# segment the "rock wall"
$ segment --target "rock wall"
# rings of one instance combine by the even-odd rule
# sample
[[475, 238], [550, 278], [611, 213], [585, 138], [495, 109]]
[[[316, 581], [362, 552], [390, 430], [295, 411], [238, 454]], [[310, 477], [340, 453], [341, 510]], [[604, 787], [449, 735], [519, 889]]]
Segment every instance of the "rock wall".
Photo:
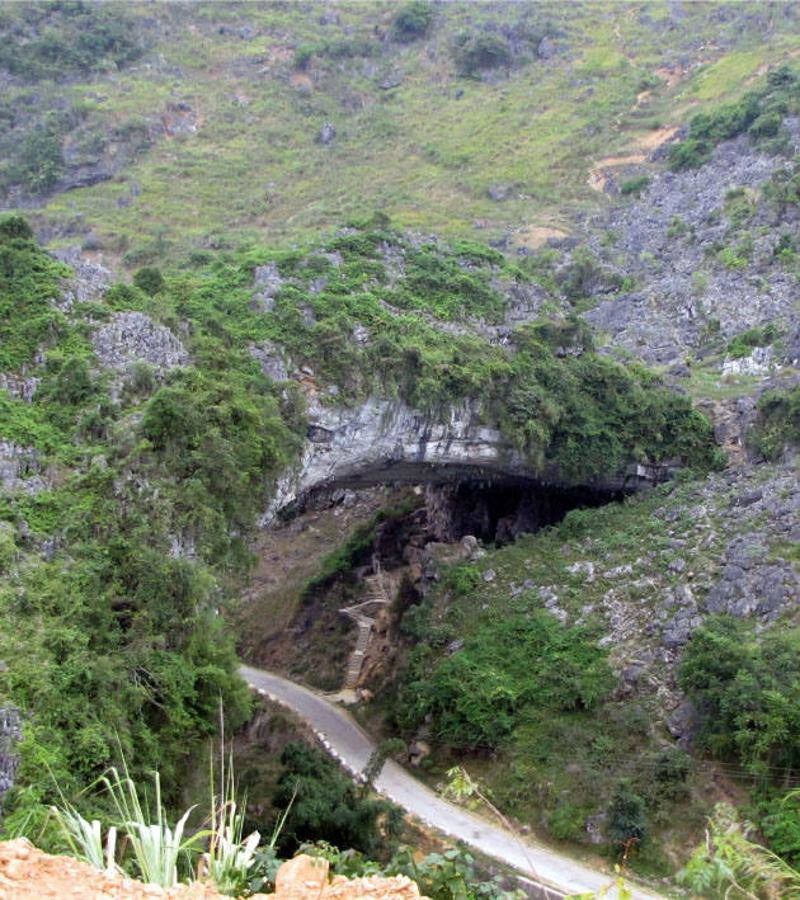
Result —
[[523, 458], [497, 430], [483, 423], [479, 415], [477, 403], [468, 403], [448, 409], [437, 416], [416, 411], [400, 400], [384, 400], [372, 397], [356, 408], [327, 407], [315, 402], [310, 403], [308, 438], [299, 463], [278, 482], [274, 498], [261, 523], [266, 525], [277, 512], [301, 500], [313, 490], [341, 485], [363, 485], [388, 482], [447, 480], [466, 475], [532, 475]]
[[[500, 431], [487, 422], [480, 412], [480, 401], [471, 400], [435, 413], [426, 413], [412, 408], [402, 401], [371, 397], [360, 406], [349, 408], [322, 405], [313, 396], [308, 409], [308, 435], [299, 462], [278, 481], [272, 501], [261, 519], [261, 526], [268, 525], [281, 510], [304, 504], [313, 493], [341, 487], [365, 486], [384, 483], [439, 484], [462, 481], [490, 481], [537, 486], [566, 487], [558, 469], [535, 471], [524, 457]], [[667, 469], [639, 465], [622, 472], [610, 472], [602, 479], [584, 487], [607, 493], [628, 490], [664, 479]]]

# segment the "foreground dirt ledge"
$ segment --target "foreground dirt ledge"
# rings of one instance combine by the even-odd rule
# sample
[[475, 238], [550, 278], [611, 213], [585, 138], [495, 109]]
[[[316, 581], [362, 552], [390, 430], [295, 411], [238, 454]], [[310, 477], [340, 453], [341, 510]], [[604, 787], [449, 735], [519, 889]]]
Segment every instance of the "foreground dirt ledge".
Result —
[[[113, 872], [102, 872], [71, 857], [50, 855], [36, 848], [25, 839], [0, 842], [0, 900], [14, 900], [22, 898], [84, 898], [88, 900], [157, 898], [181, 898], [185, 900], [205, 900], [222, 897], [212, 885], [197, 882], [168, 889], [142, 883]], [[271, 895], [257, 894], [255, 898], [273, 897], [282, 900], [310, 900], [314, 898], [345, 900], [368, 897], [377, 900], [423, 900], [415, 883], [403, 876], [387, 878], [375, 876], [350, 880], [342, 876], [335, 876], [329, 882], [329, 865], [327, 861], [302, 855], [281, 865], [276, 880], [276, 893]]]

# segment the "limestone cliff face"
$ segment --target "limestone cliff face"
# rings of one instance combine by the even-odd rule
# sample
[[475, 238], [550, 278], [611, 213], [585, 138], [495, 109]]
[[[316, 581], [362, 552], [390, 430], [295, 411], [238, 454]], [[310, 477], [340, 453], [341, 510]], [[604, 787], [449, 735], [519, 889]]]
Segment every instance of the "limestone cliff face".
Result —
[[278, 512], [315, 490], [327, 487], [395, 481], [417, 482], [465, 477], [515, 476], [532, 478], [534, 474], [521, 455], [497, 429], [486, 424], [480, 414], [478, 402], [468, 402], [434, 414], [413, 409], [401, 400], [373, 398], [354, 408], [328, 407], [313, 401], [309, 406], [308, 438], [298, 464], [279, 480], [273, 500], [262, 521], [265, 525]]
[[[499, 429], [487, 421], [478, 398], [434, 412], [424, 412], [411, 407], [401, 400], [371, 397], [358, 407], [324, 406], [314, 398], [309, 402], [307, 439], [298, 462], [278, 480], [271, 503], [261, 519], [261, 526], [269, 524], [280, 511], [299, 503], [317, 491], [383, 483], [441, 483], [461, 480], [535, 483], [567, 487], [557, 467], [536, 469]], [[641, 485], [661, 480], [671, 471], [669, 466], [654, 467], [637, 465], [620, 472], [610, 471], [585, 487], [603, 491], [632, 490]]]

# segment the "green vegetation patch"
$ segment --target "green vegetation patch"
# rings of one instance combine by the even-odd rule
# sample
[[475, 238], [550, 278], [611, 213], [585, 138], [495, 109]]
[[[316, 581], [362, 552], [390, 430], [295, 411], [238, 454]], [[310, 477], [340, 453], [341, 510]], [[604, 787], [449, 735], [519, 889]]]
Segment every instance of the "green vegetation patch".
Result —
[[137, 21], [122, 9], [79, 0], [49, 3], [19, 3], [5, 6], [0, 15], [0, 66], [12, 74], [33, 80], [49, 79], [58, 80], [67, 75], [86, 75], [93, 72], [119, 69], [137, 59], [144, 50], [138, 35]]
[[694, 634], [687, 648], [680, 670], [680, 684], [700, 709], [704, 745], [720, 758], [739, 762], [754, 774], [769, 777], [776, 768], [788, 771], [797, 766], [800, 741], [800, 631], [772, 629], [759, 638], [753, 635], [752, 625], [729, 617], [721, 617], [710, 621]]
[[800, 111], [800, 81], [795, 71], [786, 65], [782, 65], [768, 73], [760, 87], [746, 93], [741, 99], [724, 105], [710, 112], [699, 113], [690, 122], [687, 137], [670, 148], [669, 160], [671, 168], [678, 170], [693, 168], [701, 165], [709, 159], [715, 146], [723, 141], [746, 133], [757, 143], [766, 149], [776, 150], [786, 148], [788, 136], [782, 124], [784, 117]]
[[787, 448], [800, 446], [800, 387], [783, 390], [779, 389], [768, 391], [759, 399], [757, 407], [757, 419], [748, 436], [753, 447], [768, 460], [778, 459]]
[[412, 667], [399, 701], [401, 724], [411, 731], [427, 720], [436, 739], [458, 748], [496, 748], [523, 722], [555, 712], [590, 709], [607, 696], [614, 683], [608, 664], [587, 630], [579, 627], [565, 628], [551, 613], [541, 610], [524, 617], [508, 618], [486, 627], [463, 647], [431, 668], [429, 653], [421, 652]]
[[[527, 276], [495, 251], [469, 243], [413, 245], [401, 232], [366, 227], [348, 229], [319, 247], [271, 255], [258, 251], [224, 256], [200, 277], [188, 276], [173, 290], [183, 296], [180, 307], [202, 326], [202, 331], [231, 346], [265, 341], [295, 368], [309, 367], [320, 385], [335, 387], [336, 403], [360, 402], [369, 395], [398, 396], [416, 408], [434, 412], [469, 399], [480, 398], [487, 421], [494, 422], [537, 470], [556, 472], [565, 480], [578, 481], [622, 472], [630, 461], [680, 459], [702, 468], [718, 464], [709, 422], [684, 398], [666, 389], [644, 367], [624, 366], [595, 352], [586, 326], [575, 318], [547, 320], [519, 329], [514, 336], [514, 352], [483, 339], [478, 320], [499, 321], [507, 302], [502, 292], [526, 283]], [[261, 310], [253, 296], [252, 271], [271, 258], [284, 278], [270, 311]], [[461, 326], [443, 332], [440, 322]]]

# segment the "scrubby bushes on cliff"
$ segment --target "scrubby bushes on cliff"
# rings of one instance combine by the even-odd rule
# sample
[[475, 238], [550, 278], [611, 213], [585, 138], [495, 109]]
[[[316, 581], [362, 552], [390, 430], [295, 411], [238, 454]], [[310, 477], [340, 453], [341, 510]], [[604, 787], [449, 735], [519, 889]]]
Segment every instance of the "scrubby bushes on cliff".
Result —
[[[626, 366], [594, 353], [590, 332], [580, 319], [555, 317], [521, 329], [512, 337], [516, 353], [488, 342], [475, 330], [438, 324], [501, 320], [508, 302], [497, 283], [525, 284], [525, 275], [492, 250], [462, 241], [450, 247], [432, 241], [419, 245], [383, 226], [377, 231], [362, 226], [339, 235], [322, 248], [330, 256], [294, 251], [273, 257], [284, 280], [274, 299], [274, 308], [266, 314], [253, 306], [250, 266], [241, 258], [213, 266], [212, 276], [189, 293], [185, 305], [207, 334], [230, 345], [266, 339], [278, 345], [294, 364], [311, 368], [318, 383], [334, 387], [339, 402], [359, 402], [370, 394], [398, 396], [414, 407], [434, 412], [473, 397], [482, 402], [486, 419], [497, 423], [535, 466], [561, 471], [564, 479], [579, 480], [623, 470], [629, 461], [679, 458], [702, 469], [715, 464], [712, 430], [706, 419], [692, 410], [690, 401], [663, 388], [642, 366]], [[335, 253], [342, 259], [334, 264], [329, 257]]]
[[792, 69], [785, 65], [772, 70], [759, 88], [750, 91], [737, 101], [723, 105], [713, 111], [698, 114], [690, 121], [687, 137], [670, 148], [669, 159], [671, 168], [679, 170], [697, 167], [709, 159], [715, 146], [721, 142], [744, 133], [749, 134], [753, 140], [768, 148], [781, 149], [786, 142], [781, 141], [782, 123], [784, 116], [796, 114], [800, 109], [800, 80]]
[[777, 389], [767, 392], [759, 399], [757, 407], [757, 418], [749, 434], [749, 440], [754, 449], [768, 460], [777, 460], [787, 449], [800, 447], [800, 386], [790, 389]]
[[143, 48], [137, 37], [134, 21], [124, 11], [78, 0], [75, 2], [59, 2], [46, 4], [24, 3], [4, 8], [0, 17], [0, 66], [15, 75], [30, 79], [59, 79], [67, 75], [80, 74], [85, 75], [93, 71], [121, 67], [139, 57]]
[[[135, 778], [157, 766], [173, 785], [201, 739], [216, 730], [220, 698], [233, 728], [247, 716], [250, 696], [237, 674], [234, 646], [219, 614], [235, 576], [247, 563], [246, 539], [269, 485], [292, 451], [292, 434], [271, 386], [246, 353], [238, 358], [222, 345], [199, 341], [195, 349], [199, 367], [177, 375], [150, 399], [134, 393], [112, 402], [105, 376], [92, 371], [94, 362], [80, 306], [67, 316], [54, 307], [66, 269], [37, 248], [24, 224], [13, 218], [0, 222], [0, 330], [3, 340], [0, 371], [16, 372], [25, 363], [41, 380], [30, 404], [0, 392], [0, 424], [4, 437], [35, 453], [43, 469], [59, 476], [38, 491], [0, 496], [0, 516], [8, 525], [12, 547], [0, 586], [0, 657], [8, 667], [0, 676], [0, 698], [21, 710], [24, 722], [16, 787], [5, 797], [6, 824], [11, 828], [26, 820], [37, 824], [53, 794], [53, 775], [68, 794], [93, 782], [124, 750]], [[125, 294], [137, 306], [148, 300], [136, 290]], [[48, 351], [45, 363], [36, 368], [37, 352]]]

